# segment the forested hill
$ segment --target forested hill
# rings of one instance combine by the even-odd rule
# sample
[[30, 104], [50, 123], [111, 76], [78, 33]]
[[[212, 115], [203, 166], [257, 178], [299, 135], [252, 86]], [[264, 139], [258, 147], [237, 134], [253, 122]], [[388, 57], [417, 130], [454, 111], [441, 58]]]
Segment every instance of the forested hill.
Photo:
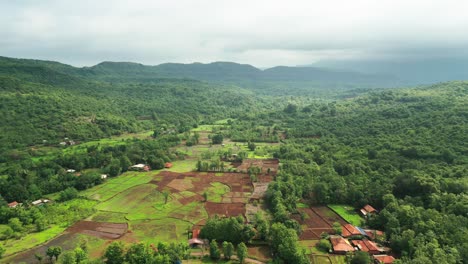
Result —
[[206, 122], [235, 116], [239, 113], [248, 110], [254, 112], [261, 104], [250, 91], [219, 84], [214, 85], [194, 80], [180, 79], [155, 79], [150, 83], [110, 83], [83, 76], [80, 69], [54, 62], [0, 58], [0, 114], [2, 118], [0, 125], [0, 152], [28, 145], [42, 144], [44, 140], [51, 144], [55, 144], [67, 137], [74, 140], [82, 141], [106, 137], [126, 132], [133, 132], [164, 127], [169, 130], [185, 131], [202, 122]]
[[71, 76], [85, 78], [89, 80], [96, 80], [112, 82], [134, 82], [145, 83], [156, 82], [162, 78], [192, 79], [204, 81], [235, 85], [266, 94], [282, 95], [287, 94], [317, 94], [330, 89], [337, 90], [363, 88], [382, 88], [398, 86], [402, 83], [393, 76], [381, 74], [364, 74], [351, 71], [340, 71], [310, 67], [290, 67], [282, 66], [261, 70], [249, 65], [230, 62], [216, 62], [207, 64], [197, 63], [188, 64], [172, 63], [167, 63], [154, 66], [148, 66], [136, 63], [126, 62], [103, 62], [91, 67], [78, 68], [55, 62], [19, 59], [0, 57], [1, 73], [15, 73], [15, 69], [19, 68], [30, 73], [34, 71], [43, 71], [42, 76], [51, 76], [56, 83]]
[[[380, 74], [380, 75], [363, 74], [350, 71], [337, 71], [320, 68], [306, 67], [291, 67], [281, 66], [263, 70], [258, 69], [250, 65], [233, 63], [234, 62], [216, 62], [207, 64], [197, 63], [188, 64], [170, 63], [163, 64], [156, 66], [147, 66], [140, 64], [120, 62], [104, 62], [95, 66], [83, 69], [86, 74], [95, 74], [107, 81], [126, 80], [133, 81], [137, 80], [150, 82], [154, 78], [166, 77], [175, 78], [187, 78], [205, 81], [227, 83], [241, 86], [265, 93], [281, 94], [288, 93], [296, 94], [313, 92], [322, 89], [377, 88], [397, 86], [400, 82], [392, 76]], [[281, 88], [281, 92], [271, 87], [276, 87]]]

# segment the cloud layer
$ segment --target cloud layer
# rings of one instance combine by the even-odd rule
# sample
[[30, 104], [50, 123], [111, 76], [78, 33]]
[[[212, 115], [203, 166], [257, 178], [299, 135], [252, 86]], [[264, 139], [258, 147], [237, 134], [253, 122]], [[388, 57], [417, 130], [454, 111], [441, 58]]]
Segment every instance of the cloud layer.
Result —
[[451, 0], [439, 1], [390, 1], [386, 0], [350, 1], [270, 1], [188, 0], [166, 1], [145, 0], [131, 1], [116, 0], [84, 1], [54, 0], [32, 1], [21, 0], [17, 1], [1, 1], [0, 6], [0, 55], [7, 56], [56, 60], [76, 65], [92, 65], [104, 60], [140, 62], [146, 64], [157, 64], [165, 62], [191, 62], [234, 61], [258, 66], [291, 65], [309, 64], [320, 60], [361, 59], [384, 59], [399, 60], [411, 58], [444, 57], [459, 57], [468, 55], [468, 17], [466, 13], [468, 2]]

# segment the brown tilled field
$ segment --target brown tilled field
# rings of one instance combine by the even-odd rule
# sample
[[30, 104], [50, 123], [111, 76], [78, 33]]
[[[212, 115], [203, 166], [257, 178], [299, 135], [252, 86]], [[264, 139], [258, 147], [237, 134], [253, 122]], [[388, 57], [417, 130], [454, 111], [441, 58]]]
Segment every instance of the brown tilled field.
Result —
[[127, 231], [128, 227], [128, 223], [111, 223], [88, 221], [80, 221], [75, 224], [67, 229], [66, 232], [73, 233], [78, 233], [85, 234], [98, 237], [104, 239], [116, 239], [122, 237]]
[[240, 215], [245, 216], [246, 209], [245, 208], [245, 204], [243, 203], [222, 203], [206, 202], [205, 204], [205, 208], [209, 216], [209, 217], [213, 217], [214, 215], [230, 217], [234, 217]]
[[[237, 167], [238, 170], [242, 172], [247, 172], [248, 168], [253, 166], [262, 168], [262, 174], [276, 175], [279, 165], [279, 160], [277, 159], [245, 159], [242, 163], [242, 164]], [[269, 169], [270, 173], [267, 173]]]
[[305, 208], [299, 208], [298, 211], [305, 214], [304, 220], [302, 220], [299, 214], [293, 215], [293, 219], [297, 220], [300, 224], [306, 226], [300, 236], [300, 240], [320, 239], [320, 234], [324, 232], [330, 233], [334, 232], [332, 227], [334, 222], [338, 222], [342, 225], [348, 223], [329, 208], [325, 206], [315, 206], [317, 207]]

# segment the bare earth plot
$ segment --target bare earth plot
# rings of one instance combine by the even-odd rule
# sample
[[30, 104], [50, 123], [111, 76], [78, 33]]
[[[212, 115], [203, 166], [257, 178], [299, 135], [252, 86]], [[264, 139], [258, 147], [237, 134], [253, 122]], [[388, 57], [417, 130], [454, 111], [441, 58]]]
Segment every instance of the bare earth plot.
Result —
[[315, 206], [317, 207], [305, 208], [298, 208], [298, 211], [305, 217], [301, 218], [300, 214], [295, 215], [292, 217], [300, 223], [304, 227], [303, 231], [300, 236], [300, 240], [309, 240], [320, 239], [320, 234], [324, 232], [333, 233], [333, 229], [332, 227], [334, 222], [338, 222], [343, 225], [347, 223], [346, 221], [326, 206]]
[[86, 235], [95, 237], [100, 239], [111, 240], [122, 238], [128, 232], [128, 224], [124, 223], [109, 223], [89, 221], [80, 221], [67, 229], [64, 233], [40, 246], [19, 254], [8, 260], [12, 263], [36, 263], [37, 261], [34, 255], [35, 253], [39, 253], [44, 256], [48, 247], [53, 246], [60, 246], [64, 251], [72, 249], [75, 247], [80, 235]]

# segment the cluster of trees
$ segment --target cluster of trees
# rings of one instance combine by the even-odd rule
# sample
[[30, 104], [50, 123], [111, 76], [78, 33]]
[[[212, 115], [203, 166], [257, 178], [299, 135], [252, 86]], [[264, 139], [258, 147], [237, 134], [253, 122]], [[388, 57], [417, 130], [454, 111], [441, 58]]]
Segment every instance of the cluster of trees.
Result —
[[200, 237], [210, 240], [225, 241], [237, 244], [241, 242], [247, 243], [255, 236], [255, 232], [252, 226], [248, 224], [244, 224], [244, 220], [242, 216], [237, 217], [221, 218], [216, 217], [208, 219], [205, 226], [201, 229], [200, 233]]
[[[280, 137], [282, 133], [277, 125], [271, 125], [271, 123], [265, 122], [259, 120], [255, 118], [238, 119], [232, 121], [226, 134], [231, 140], [238, 142], [263, 142], [276, 143], [280, 141]], [[255, 145], [249, 145], [249, 149], [254, 150], [255, 149]]]
[[112, 242], [107, 248], [103, 257], [104, 263], [109, 264], [139, 264], [143, 263], [160, 264], [165, 264], [178, 263], [184, 259], [188, 259], [189, 255], [189, 249], [186, 243], [167, 243], [159, 242], [156, 246], [139, 243], [132, 244], [127, 247], [121, 242]]
[[[219, 260], [221, 257], [221, 251], [218, 244], [214, 238], [210, 243], [209, 246], [209, 254], [211, 259], [215, 260]], [[222, 244], [222, 250], [224, 257], [225, 260], [230, 260], [234, 253], [234, 248], [235, 250], [234, 244], [230, 242], [224, 241]], [[248, 251], [246, 244], [244, 242], [240, 242], [237, 246], [236, 254], [238, 259], [240, 263], [244, 263], [245, 258], [246, 259]]]

